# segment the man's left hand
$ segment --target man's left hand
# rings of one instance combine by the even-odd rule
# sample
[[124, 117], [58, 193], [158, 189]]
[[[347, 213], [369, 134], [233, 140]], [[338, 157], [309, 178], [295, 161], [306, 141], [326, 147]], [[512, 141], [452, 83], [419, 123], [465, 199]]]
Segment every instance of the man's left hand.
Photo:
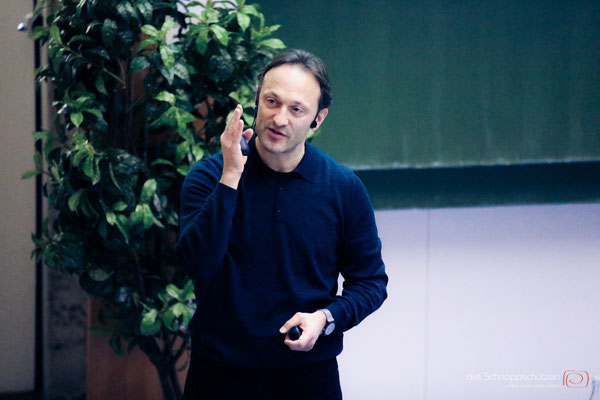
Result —
[[[310, 351], [313, 347], [323, 330], [327, 321], [326, 316], [322, 311], [317, 311], [313, 313], [304, 313], [298, 312], [280, 328], [280, 333], [286, 334], [284, 343], [292, 350], [299, 351]], [[288, 331], [295, 326], [299, 326], [302, 331], [301, 337], [294, 341], [290, 339]]]

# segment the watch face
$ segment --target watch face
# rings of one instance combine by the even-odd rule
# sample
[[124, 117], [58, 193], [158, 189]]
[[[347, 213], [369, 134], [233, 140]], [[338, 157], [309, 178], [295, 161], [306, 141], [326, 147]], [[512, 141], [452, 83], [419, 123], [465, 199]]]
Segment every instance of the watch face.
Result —
[[332, 333], [335, 328], [335, 323], [328, 323], [325, 329], [325, 335], [328, 335]]

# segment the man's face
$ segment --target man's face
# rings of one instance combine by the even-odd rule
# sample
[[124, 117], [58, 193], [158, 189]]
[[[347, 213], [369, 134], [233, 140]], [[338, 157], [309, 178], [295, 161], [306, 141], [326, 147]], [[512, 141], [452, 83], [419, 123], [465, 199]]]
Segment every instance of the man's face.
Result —
[[[304, 151], [304, 143], [311, 124], [317, 113], [320, 94], [320, 86], [313, 74], [294, 64], [284, 64], [269, 70], [264, 77], [259, 96], [259, 106], [256, 125], [257, 145], [263, 150], [282, 159], [292, 159], [296, 156], [302, 155]], [[319, 126], [327, 114], [326, 109], [321, 111], [317, 120]]]

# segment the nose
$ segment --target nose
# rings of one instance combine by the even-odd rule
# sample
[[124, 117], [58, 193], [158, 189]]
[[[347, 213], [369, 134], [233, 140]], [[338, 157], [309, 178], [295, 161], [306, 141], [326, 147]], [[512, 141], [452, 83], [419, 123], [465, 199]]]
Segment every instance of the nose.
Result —
[[281, 127], [287, 125], [289, 120], [287, 114], [285, 107], [280, 107], [276, 112], [273, 118], [274, 123], [279, 127]]

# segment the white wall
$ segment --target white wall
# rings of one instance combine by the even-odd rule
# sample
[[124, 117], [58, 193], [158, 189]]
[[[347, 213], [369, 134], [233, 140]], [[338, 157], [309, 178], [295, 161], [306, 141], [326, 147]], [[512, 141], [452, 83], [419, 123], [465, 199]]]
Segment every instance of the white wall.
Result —
[[33, 43], [26, 34], [17, 31], [17, 25], [27, 13], [32, 11], [32, 1], [11, 0], [3, 5], [0, 15], [0, 52], [2, 56], [0, 80], [0, 208], [1, 212], [0, 225], [0, 343], [0, 392], [33, 390], [34, 380], [34, 332], [35, 266], [29, 255], [33, 247], [30, 236], [35, 229], [35, 188], [33, 178], [23, 182], [20, 178], [24, 171], [34, 168], [32, 159], [34, 147], [32, 133], [34, 126]]
[[[600, 373], [600, 204], [574, 204], [569, 205], [493, 207], [421, 210], [381, 211], [376, 213], [389, 278], [389, 297], [381, 309], [346, 334], [344, 351], [339, 359], [345, 400], [424, 399], [589, 399], [592, 376]], [[562, 386], [563, 374], [568, 370], [585, 371], [590, 377], [590, 384], [584, 388]], [[568, 373], [573, 381], [577, 375]]]

